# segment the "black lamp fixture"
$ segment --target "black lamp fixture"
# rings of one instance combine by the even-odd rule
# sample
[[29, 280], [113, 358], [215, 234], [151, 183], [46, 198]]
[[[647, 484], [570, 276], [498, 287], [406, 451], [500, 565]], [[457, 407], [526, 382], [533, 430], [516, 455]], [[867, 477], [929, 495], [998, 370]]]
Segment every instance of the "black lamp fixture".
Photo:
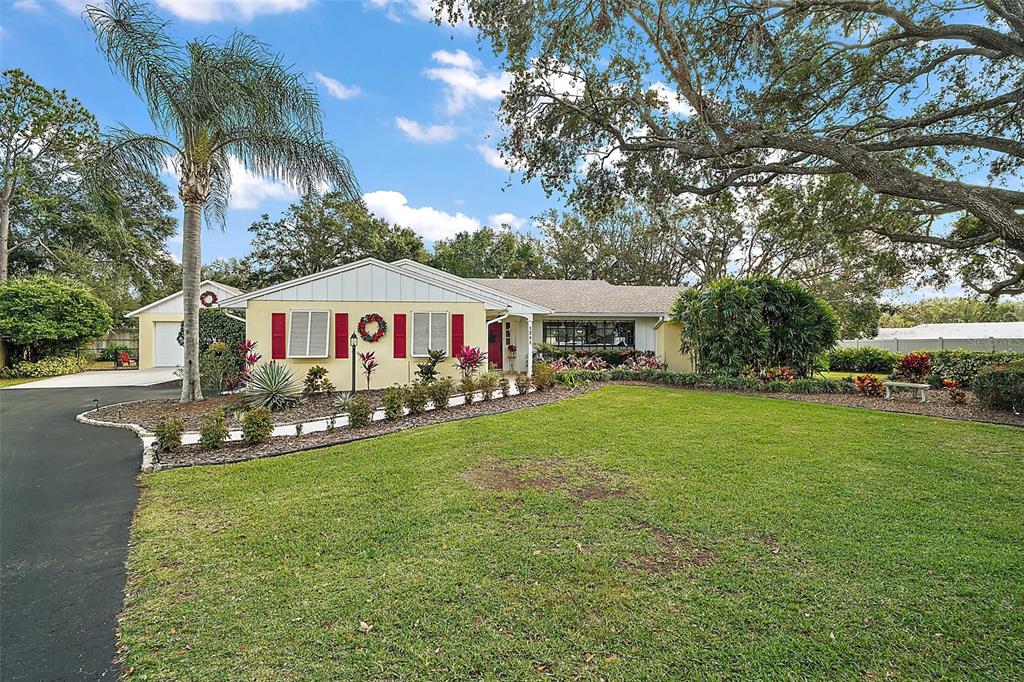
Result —
[[357, 333], [353, 332], [349, 338], [351, 362], [351, 386], [350, 397], [355, 395], [356, 387], [356, 349], [358, 341]]

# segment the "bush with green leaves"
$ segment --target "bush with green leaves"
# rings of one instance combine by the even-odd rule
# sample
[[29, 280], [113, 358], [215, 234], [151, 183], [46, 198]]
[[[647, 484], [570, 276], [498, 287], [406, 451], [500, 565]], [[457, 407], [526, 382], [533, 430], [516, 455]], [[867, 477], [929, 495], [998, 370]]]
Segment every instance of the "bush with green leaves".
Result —
[[828, 352], [826, 357], [828, 370], [838, 372], [865, 373], [890, 373], [900, 359], [901, 354], [880, 348], [865, 346], [857, 348], [834, 348]]
[[534, 382], [532, 377], [525, 373], [518, 373], [515, 378], [516, 389], [519, 394], [525, 394], [534, 388]]
[[44, 357], [66, 355], [76, 350], [89, 341], [105, 335], [111, 327], [111, 311], [109, 306], [79, 284], [43, 275], [10, 279], [0, 284], [0, 337], [16, 349], [14, 355], [27, 355], [27, 360], [37, 360]]
[[1024, 361], [1024, 353], [1011, 351], [980, 352], [961, 349], [928, 351], [931, 358], [931, 369], [936, 387], [941, 387], [946, 380], [955, 381], [965, 388], [971, 388], [976, 376], [982, 368], [991, 365], [1007, 365]]
[[203, 448], [210, 449], [214, 449], [219, 448], [228, 437], [229, 431], [227, 424], [227, 417], [222, 409], [217, 409], [203, 417], [200, 427], [200, 443]]
[[291, 405], [298, 401], [301, 395], [301, 389], [295, 380], [290, 369], [285, 365], [272, 362], [260, 366], [251, 372], [246, 386], [245, 393], [249, 405], [266, 407], [271, 410], [282, 409]]
[[499, 380], [498, 385], [498, 389], [500, 390], [502, 397], [509, 397], [511, 393], [511, 384], [509, 380], [506, 376], [502, 375]]
[[367, 426], [371, 423], [373, 410], [369, 400], [364, 396], [358, 395], [342, 400], [342, 406], [344, 410], [348, 415], [348, 423], [351, 428], [362, 428]]
[[[200, 308], [199, 315], [200, 374], [203, 386], [222, 390], [228, 377], [235, 377], [241, 374], [245, 365], [245, 354], [239, 349], [245, 341], [245, 323], [229, 315], [225, 310], [213, 308]], [[216, 343], [224, 344], [224, 352], [218, 356], [207, 352]], [[183, 326], [179, 326], [177, 340], [179, 345], [184, 346]]]
[[428, 358], [425, 362], [417, 364], [417, 376], [423, 381], [429, 383], [435, 381], [441, 372], [437, 369], [438, 365], [446, 360], [447, 356], [444, 350], [428, 350]]
[[409, 386], [406, 395], [405, 405], [410, 415], [418, 415], [424, 413], [427, 403], [431, 400], [430, 384], [422, 381], [418, 381]]
[[991, 365], [980, 370], [974, 378], [972, 389], [979, 402], [984, 406], [991, 409], [1013, 411], [1018, 414], [1024, 411], [1024, 362], [1019, 361], [1003, 365]]
[[265, 442], [270, 439], [274, 427], [271, 412], [267, 407], [256, 407], [244, 413], [242, 420], [241, 441], [247, 445], [255, 445]]
[[483, 400], [488, 401], [492, 399], [495, 391], [497, 391], [499, 383], [501, 379], [501, 373], [494, 371], [488, 371], [481, 374], [477, 377], [477, 389], [481, 392]]
[[180, 448], [182, 444], [182, 439], [185, 429], [184, 423], [180, 418], [174, 417], [167, 417], [160, 420], [154, 428], [154, 434], [157, 440], [157, 448], [161, 451], [170, 452]]
[[385, 419], [389, 421], [393, 421], [400, 418], [406, 414], [404, 410], [408, 391], [404, 386], [393, 385], [385, 389], [382, 395], [382, 403], [384, 410]]
[[308, 369], [304, 382], [303, 393], [308, 396], [318, 393], [333, 393], [335, 387], [328, 377], [328, 371], [325, 367], [318, 365], [314, 365]]
[[553, 387], [556, 382], [555, 373], [551, 366], [546, 363], [535, 363], [533, 370], [533, 385], [539, 391], [543, 391]]
[[460, 382], [459, 388], [464, 398], [464, 404], [469, 405], [473, 403], [475, 399], [475, 394], [477, 386], [475, 379], [471, 376], [463, 376]]
[[436, 410], [443, 410], [449, 408], [449, 402], [455, 391], [455, 385], [453, 380], [447, 376], [436, 380], [428, 384], [428, 392], [430, 401]]
[[838, 336], [839, 325], [837, 316], [828, 304], [800, 285], [770, 277], [755, 277], [744, 279], [722, 279], [703, 289], [690, 289], [682, 292], [672, 307], [672, 320], [680, 324], [682, 349], [693, 353], [698, 370], [703, 373], [720, 373], [737, 376], [747, 373], [760, 374], [765, 368], [788, 366], [801, 376], [808, 376], [823, 353], [834, 346]]
[[12, 367], [0, 371], [0, 377], [7, 378], [38, 378], [74, 374], [85, 370], [91, 362], [88, 356], [64, 355], [66, 356], [52, 356], [43, 358], [37, 361], [22, 361], [17, 363]]
[[122, 344], [115, 344], [104, 348], [99, 351], [97, 355], [97, 359], [104, 362], [117, 362], [120, 358], [120, 353], [124, 353], [131, 357], [136, 354], [134, 349]]

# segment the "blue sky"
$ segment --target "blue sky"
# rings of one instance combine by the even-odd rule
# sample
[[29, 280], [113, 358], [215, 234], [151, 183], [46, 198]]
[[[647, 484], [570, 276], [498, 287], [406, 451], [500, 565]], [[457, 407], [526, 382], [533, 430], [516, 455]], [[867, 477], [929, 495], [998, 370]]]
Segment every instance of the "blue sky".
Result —
[[[260, 38], [306, 75], [320, 92], [327, 134], [351, 160], [369, 207], [381, 216], [416, 229], [429, 243], [468, 228], [506, 223], [517, 229], [529, 229], [529, 218], [559, 203], [558, 197], [547, 198], [537, 185], [525, 185], [510, 175], [493, 149], [500, 132], [494, 114], [505, 78], [489, 52], [480, 49], [469, 29], [436, 26], [428, 21], [429, 0], [155, 0], [159, 14], [173, 20], [171, 31], [181, 38], [203, 35], [225, 36], [237, 27]], [[102, 59], [80, 14], [86, 0], [0, 0], [0, 62], [4, 68], [19, 67], [46, 87], [66, 89], [96, 115], [103, 127], [119, 121], [137, 130], [152, 129], [142, 103]], [[275, 218], [297, 197], [286, 187], [265, 179], [237, 173], [225, 231], [206, 229], [203, 240], [203, 260], [246, 254], [249, 246], [247, 227], [265, 211]], [[177, 255], [181, 245], [175, 241], [167, 246]], [[164, 176], [174, 194], [173, 178]]]

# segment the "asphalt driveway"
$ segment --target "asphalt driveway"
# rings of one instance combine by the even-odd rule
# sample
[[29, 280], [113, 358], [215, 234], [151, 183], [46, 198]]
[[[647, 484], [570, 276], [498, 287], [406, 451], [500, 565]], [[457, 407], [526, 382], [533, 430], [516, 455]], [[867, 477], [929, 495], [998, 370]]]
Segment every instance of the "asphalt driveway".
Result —
[[138, 496], [136, 481], [141, 459], [141, 444], [132, 431], [88, 426], [75, 421], [73, 416], [92, 407], [94, 397], [102, 404], [144, 398], [173, 397], [178, 388], [122, 388], [26, 389], [0, 391], [0, 668], [2, 680], [46, 680], [115, 678], [115, 618], [122, 605], [129, 526]]

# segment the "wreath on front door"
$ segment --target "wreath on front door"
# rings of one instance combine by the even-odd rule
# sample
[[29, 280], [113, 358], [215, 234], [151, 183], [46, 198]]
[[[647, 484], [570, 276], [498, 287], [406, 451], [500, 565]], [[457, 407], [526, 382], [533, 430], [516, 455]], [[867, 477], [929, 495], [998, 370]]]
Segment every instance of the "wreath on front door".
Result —
[[[380, 340], [385, 334], [387, 330], [387, 326], [386, 322], [382, 316], [376, 313], [370, 313], [362, 317], [359, 322], [357, 329], [360, 336], [364, 341], [372, 343]], [[372, 334], [368, 332], [367, 326], [373, 322], [377, 325], [376, 329]]]
[[200, 297], [200, 301], [203, 307], [209, 308], [218, 302], [218, 297], [216, 293], [212, 291], [208, 290], [201, 293]]

